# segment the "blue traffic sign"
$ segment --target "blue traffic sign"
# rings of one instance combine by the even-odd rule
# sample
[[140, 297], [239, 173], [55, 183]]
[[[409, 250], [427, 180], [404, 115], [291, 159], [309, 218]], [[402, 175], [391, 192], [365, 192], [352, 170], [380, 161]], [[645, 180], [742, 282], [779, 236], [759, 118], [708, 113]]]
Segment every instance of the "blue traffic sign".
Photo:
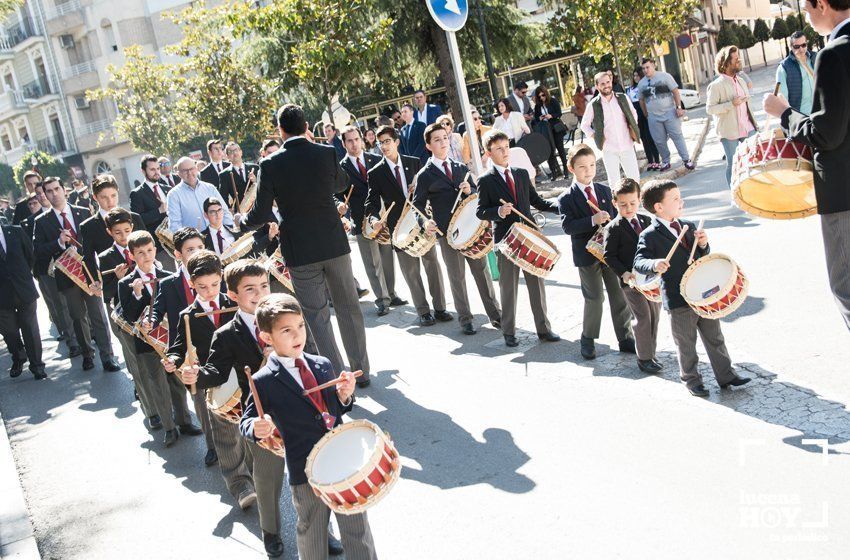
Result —
[[468, 0], [426, 0], [429, 11], [437, 24], [446, 31], [456, 32], [463, 28], [466, 22], [468, 14]]

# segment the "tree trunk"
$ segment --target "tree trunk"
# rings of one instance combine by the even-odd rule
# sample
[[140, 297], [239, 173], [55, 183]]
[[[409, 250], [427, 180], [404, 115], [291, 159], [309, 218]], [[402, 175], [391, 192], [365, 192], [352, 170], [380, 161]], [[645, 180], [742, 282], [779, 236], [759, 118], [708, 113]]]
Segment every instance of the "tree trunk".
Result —
[[764, 65], [767, 66], [766, 54], [765, 52], [764, 41], [760, 41], [763, 57]]
[[455, 122], [458, 123], [464, 120], [463, 114], [459, 97], [457, 94], [457, 86], [454, 75], [447, 39], [444, 31], [438, 27], [435, 23], [429, 21], [429, 30], [432, 41], [435, 46], [435, 50], [440, 77], [445, 87], [449, 109]]
[[612, 39], [611, 43], [615, 66], [619, 77], [621, 87], [625, 88], [622, 72], [621, 66], [620, 64], [618, 50], [614, 41]]

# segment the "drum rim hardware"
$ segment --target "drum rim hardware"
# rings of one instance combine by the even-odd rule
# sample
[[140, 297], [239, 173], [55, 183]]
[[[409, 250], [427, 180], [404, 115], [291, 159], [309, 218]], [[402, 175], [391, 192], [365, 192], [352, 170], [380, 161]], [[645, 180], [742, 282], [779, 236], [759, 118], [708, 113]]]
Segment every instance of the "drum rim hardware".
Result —
[[[749, 281], [743, 271], [734, 259], [723, 253], [711, 253], [700, 258], [693, 262], [685, 272], [680, 282], [680, 292], [684, 300], [697, 314], [707, 318], [717, 319], [727, 316], [738, 309], [743, 303], [748, 295]], [[730, 275], [730, 279], [714, 294], [697, 302], [687, 297], [685, 288], [687, 281], [701, 264], [713, 259], [726, 259], [733, 267], [734, 274]], [[742, 282], [737, 298], [726, 307], [717, 312], [708, 308], [728, 297], [738, 282], [740, 276]]]

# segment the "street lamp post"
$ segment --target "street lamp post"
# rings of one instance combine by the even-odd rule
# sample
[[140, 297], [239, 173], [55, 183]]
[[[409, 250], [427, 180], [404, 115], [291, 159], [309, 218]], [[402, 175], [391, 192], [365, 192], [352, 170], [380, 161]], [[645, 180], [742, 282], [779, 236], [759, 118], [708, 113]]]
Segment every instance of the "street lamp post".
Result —
[[483, 12], [484, 8], [479, 0], [477, 0], [475, 8], [477, 15], [478, 25], [482, 43], [485, 59], [491, 96], [491, 99], [496, 99], [498, 88], [488, 40]]

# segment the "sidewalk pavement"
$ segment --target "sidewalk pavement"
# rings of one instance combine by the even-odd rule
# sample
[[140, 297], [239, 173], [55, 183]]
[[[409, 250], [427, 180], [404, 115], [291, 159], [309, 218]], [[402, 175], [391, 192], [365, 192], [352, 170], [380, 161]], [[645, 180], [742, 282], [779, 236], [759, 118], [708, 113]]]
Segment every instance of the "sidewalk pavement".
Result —
[[33, 560], [41, 558], [37, 546], [19, 479], [2, 415], [0, 415], [0, 497], [0, 560]]

